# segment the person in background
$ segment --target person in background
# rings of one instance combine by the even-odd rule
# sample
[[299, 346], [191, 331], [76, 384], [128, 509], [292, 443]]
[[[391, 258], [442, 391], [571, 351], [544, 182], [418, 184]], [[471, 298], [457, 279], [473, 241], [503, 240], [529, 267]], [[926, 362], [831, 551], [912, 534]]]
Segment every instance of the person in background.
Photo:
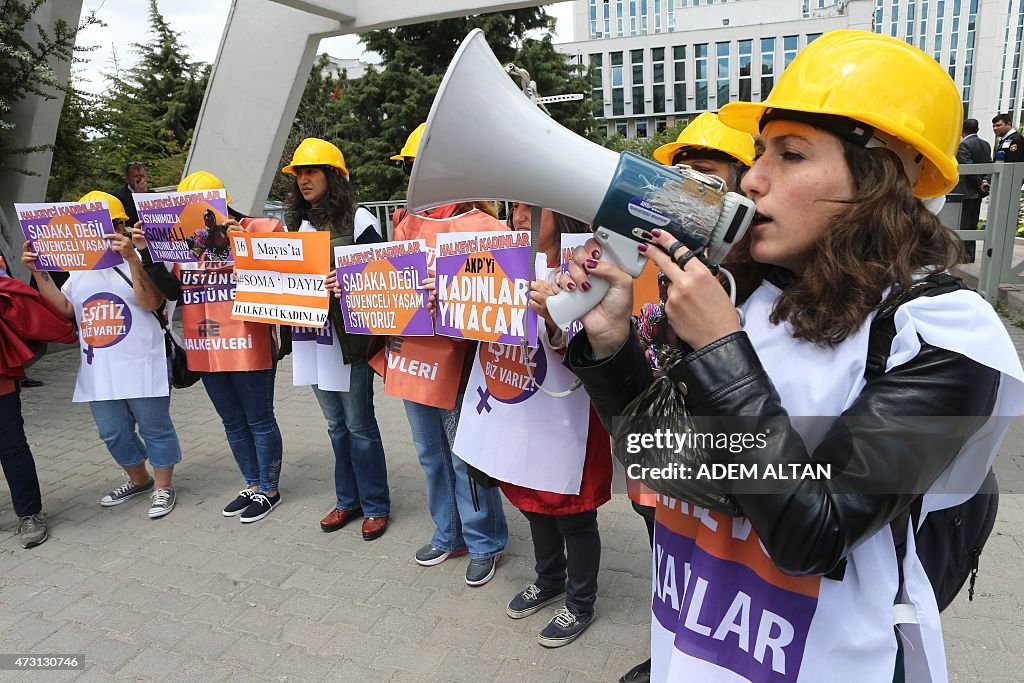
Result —
[[145, 193], [149, 191], [148, 184], [148, 174], [145, 164], [140, 161], [133, 161], [126, 164], [124, 173], [125, 183], [112, 193], [120, 202], [126, 214], [129, 228], [137, 223], [139, 219], [133, 195], [137, 193]]
[[1009, 163], [1024, 161], [1024, 135], [1017, 131], [1013, 125], [1011, 114], [1002, 113], [995, 116], [992, 120], [992, 129], [997, 139], [993, 147], [993, 161], [1003, 161]]
[[[989, 193], [989, 179], [987, 175], [961, 175], [953, 192], [962, 195], [959, 230], [977, 230], [980, 217], [982, 199]], [[978, 136], [979, 122], [975, 119], [965, 119], [962, 128], [962, 136], [956, 156], [958, 164], [988, 163], [992, 156], [991, 146]], [[976, 241], [964, 241], [965, 255], [965, 262], [974, 263], [976, 256]]]
[[[245, 485], [223, 509], [224, 517], [238, 516], [242, 523], [251, 523], [264, 519], [281, 500], [278, 488], [282, 466], [283, 443], [273, 404], [277, 361], [277, 342], [273, 325], [231, 319], [233, 292], [228, 300], [205, 298], [206, 291], [223, 292], [225, 281], [230, 291], [236, 287], [234, 268], [226, 261], [231, 251], [206, 250], [202, 263], [179, 263], [172, 273], [161, 263], [152, 262], [140, 222], [133, 228], [133, 240], [142, 257], [146, 273], [167, 300], [181, 303], [186, 354], [190, 369], [199, 372], [205, 389], [222, 421], [229, 446]], [[211, 172], [197, 171], [181, 179], [177, 192], [224, 189], [222, 181]], [[217, 347], [200, 342], [208, 339], [210, 319], [217, 325], [216, 340], [238, 340], [237, 349], [228, 344]], [[244, 230], [243, 225], [252, 224], [244, 215], [232, 212], [242, 220], [228, 219], [226, 224], [230, 229]], [[182, 301], [183, 282], [204, 303]], [[196, 285], [209, 278], [218, 282], [214, 291]], [[204, 214], [215, 215], [208, 208]]]
[[[339, 530], [352, 520], [362, 517], [362, 538], [368, 541], [381, 537], [388, 527], [391, 504], [385, 455], [373, 404], [373, 373], [366, 360], [370, 337], [345, 332], [339, 300], [331, 296], [328, 322], [324, 329], [288, 328], [293, 360], [294, 384], [310, 384], [328, 423], [328, 431], [335, 456], [335, 483], [336, 503], [319, 524], [324, 533]], [[331, 257], [325, 265], [327, 289], [334, 289], [337, 281], [333, 260], [334, 246], [355, 244], [363, 235], [370, 242], [380, 242], [379, 234], [369, 227], [356, 236], [354, 191], [342, 152], [333, 143], [315, 138], [305, 138], [296, 149], [290, 164], [281, 170], [295, 178], [286, 201], [285, 223], [289, 231], [325, 231], [331, 235]]]
[[[60, 312], [79, 323], [81, 354], [73, 401], [89, 403], [102, 440], [129, 480], [100, 499], [103, 507], [117, 506], [148, 493], [152, 501], [147, 515], [153, 520], [172, 512], [177, 498], [172, 479], [175, 465], [181, 460], [180, 444], [170, 416], [169, 364], [162, 326], [153, 313], [162, 308], [165, 300], [144, 270], [142, 260], [122, 226], [127, 217], [118, 199], [104, 192], [92, 192], [81, 198], [80, 202], [107, 200], [112, 219], [122, 228], [107, 236], [112, 251], [122, 256], [127, 264], [104, 269], [72, 272], [62, 289], [58, 289], [47, 272], [36, 270], [37, 255], [25, 241], [21, 260], [31, 272], [42, 296]], [[147, 469], [146, 460], [154, 467], [152, 477]]]

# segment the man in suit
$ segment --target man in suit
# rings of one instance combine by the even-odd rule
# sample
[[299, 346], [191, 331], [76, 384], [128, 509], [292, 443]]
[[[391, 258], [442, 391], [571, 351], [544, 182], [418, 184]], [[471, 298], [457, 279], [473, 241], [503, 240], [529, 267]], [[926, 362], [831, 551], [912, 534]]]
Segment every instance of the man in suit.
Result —
[[1002, 153], [1002, 160], [1006, 162], [1019, 162], [1024, 161], [1024, 138], [1013, 126], [1012, 119], [1009, 114], [997, 114], [992, 120], [992, 129], [998, 140], [995, 149], [994, 161], [1000, 160], [1000, 153]]
[[[961, 175], [958, 183], [952, 192], [963, 195], [959, 230], [977, 230], [980, 216], [982, 198], [988, 195], [988, 175]], [[991, 148], [987, 142], [978, 137], [979, 123], [976, 119], [965, 119], [962, 128], [962, 137], [957, 154], [958, 164], [987, 163], [991, 157]], [[967, 262], [974, 262], [976, 251], [976, 241], [964, 241], [967, 254]]]
[[134, 193], [143, 193], [148, 192], [148, 174], [145, 166], [142, 162], [134, 161], [125, 165], [125, 178], [126, 184], [111, 193], [120, 200], [129, 218], [129, 227], [135, 225], [139, 219], [133, 196]]

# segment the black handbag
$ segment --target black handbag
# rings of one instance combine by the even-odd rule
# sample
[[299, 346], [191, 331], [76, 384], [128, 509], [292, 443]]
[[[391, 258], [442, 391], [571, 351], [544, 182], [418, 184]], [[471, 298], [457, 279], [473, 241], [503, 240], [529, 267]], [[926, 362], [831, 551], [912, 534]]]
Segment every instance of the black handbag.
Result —
[[[171, 332], [162, 308], [158, 311], [151, 311], [163, 331], [165, 343], [165, 352], [171, 363], [171, 383], [173, 387], [179, 389], [193, 386], [201, 378], [201, 374], [188, 368], [186, 352], [177, 342]], [[133, 282], [117, 268], [112, 268], [133, 288]]]

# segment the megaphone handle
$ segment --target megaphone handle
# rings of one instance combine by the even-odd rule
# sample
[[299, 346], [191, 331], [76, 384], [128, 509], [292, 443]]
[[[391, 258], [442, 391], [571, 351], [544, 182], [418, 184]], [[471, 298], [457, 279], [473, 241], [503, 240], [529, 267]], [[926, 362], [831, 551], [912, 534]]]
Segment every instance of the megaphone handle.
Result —
[[589, 280], [591, 285], [590, 289], [586, 291], [579, 287], [573, 291], [564, 290], [547, 300], [547, 307], [552, 319], [560, 329], [567, 330], [571, 324], [583, 316], [601, 302], [611, 286], [606, 280], [593, 276]]

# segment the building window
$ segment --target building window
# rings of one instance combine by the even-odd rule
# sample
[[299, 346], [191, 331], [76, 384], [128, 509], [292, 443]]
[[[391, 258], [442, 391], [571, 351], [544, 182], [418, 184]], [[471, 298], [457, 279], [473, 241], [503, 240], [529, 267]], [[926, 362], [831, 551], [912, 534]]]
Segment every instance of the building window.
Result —
[[592, 84], [593, 115], [598, 118], [604, 118], [603, 75], [603, 54], [590, 54], [590, 61]]
[[[662, 20], [661, 16], [662, 0], [654, 0], [654, 29], [655, 33], [660, 33], [662, 29]], [[675, 0], [668, 0], [670, 4]]]
[[648, 10], [649, 0], [641, 0], [640, 10], [641, 28], [641, 34], [648, 34]]
[[921, 5], [921, 9], [919, 25], [919, 48], [923, 51], [927, 50], [926, 46], [927, 24], [929, 8], [929, 0], [922, 0]]
[[606, 38], [611, 35], [610, 20], [610, 0], [604, 0], [603, 5], [603, 18], [604, 30], [603, 34]]
[[948, 72], [952, 79], [956, 80], [957, 60], [957, 55], [959, 47], [959, 35], [961, 4], [961, 0], [954, 0], [953, 5], [952, 24], [949, 43]]
[[783, 46], [784, 68], [788, 67], [797, 54], [798, 48], [798, 36], [785, 36], [783, 39]]
[[674, 93], [674, 112], [684, 112], [687, 110], [686, 101], [686, 45], [673, 47], [673, 71]]
[[655, 132], [660, 133], [666, 130], [668, 126], [666, 117], [660, 117], [655, 119]]
[[739, 87], [738, 97], [739, 101], [751, 101], [752, 97], [751, 75], [752, 65], [752, 40], [742, 40], [738, 43]]
[[906, 34], [904, 39], [908, 44], [913, 45], [914, 43], [915, 8], [915, 0], [908, 0], [907, 8], [906, 27]]
[[978, 4], [978, 0], [970, 0], [967, 37], [964, 67], [963, 92], [963, 101], [966, 111], [968, 110], [971, 97], [972, 82], [973, 74], [973, 61], [975, 44]]
[[708, 109], [708, 44], [698, 44], [694, 46], [695, 58], [695, 76], [696, 98], [695, 109], [698, 111], [704, 111]]
[[635, 125], [636, 125], [636, 138], [644, 138], [648, 137], [648, 123], [645, 119], [644, 121], [637, 121]]
[[729, 101], [730, 59], [730, 43], [726, 42], [721, 42], [716, 44], [717, 82], [717, 108], [720, 108]]
[[622, 52], [614, 52], [610, 54], [611, 64], [612, 111], [612, 116], [620, 116], [624, 115], [624, 94], [623, 71], [623, 57]]
[[637, 35], [637, 5], [636, 0], [629, 0], [629, 29], [630, 35]]
[[890, 37], [897, 37], [899, 14], [899, 5], [894, 3], [892, 6], [892, 11], [890, 19]]
[[645, 113], [644, 102], [644, 80], [643, 49], [630, 50], [630, 56], [632, 76], [632, 96], [633, 114], [641, 114]]
[[873, 20], [873, 32], [882, 33], [883, 19], [883, 0], [876, 0], [874, 17]]
[[662, 113], [666, 111], [665, 84], [665, 79], [664, 48], [652, 48], [651, 52], [652, 64], [652, 85], [653, 113]]
[[760, 97], [762, 101], [766, 99], [773, 86], [774, 82], [775, 42], [775, 38], [761, 38], [761, 61], [762, 65]]
[[802, 0], [802, 18], [809, 18], [810, 15], [809, 8], [810, 3], [809, 0]]
[[624, 0], [617, 0], [616, 8], [617, 24], [617, 31], [616, 35], [620, 37], [624, 35]]
[[627, 125], [624, 121], [620, 123], [616, 123], [615, 128], [616, 134], [622, 137], [626, 137], [628, 132]]
[[936, 61], [941, 63], [942, 42], [945, 7], [945, 0], [938, 0], [935, 28], [935, 39], [934, 44], [933, 57]]
[[592, 39], [598, 38], [597, 9], [597, 0], [589, 0], [590, 37]]
[[667, 28], [669, 32], [673, 32], [675, 27], [675, 0], [667, 0]]
[[821, 37], [822, 33], [813, 33], [811, 34], [807, 34], [806, 44], [809, 45], [815, 40], [820, 37]]

